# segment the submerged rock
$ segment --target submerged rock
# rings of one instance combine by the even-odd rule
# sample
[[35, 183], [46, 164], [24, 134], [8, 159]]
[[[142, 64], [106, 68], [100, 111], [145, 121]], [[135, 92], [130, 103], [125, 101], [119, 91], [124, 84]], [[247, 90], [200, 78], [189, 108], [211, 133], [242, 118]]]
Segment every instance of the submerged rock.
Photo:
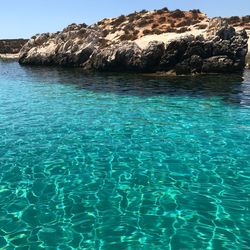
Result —
[[[176, 16], [176, 12], [162, 11], [163, 12], [145, 13], [138, 13], [127, 16], [122, 16], [116, 19], [106, 19], [94, 25], [88, 26], [84, 24], [79, 25], [73, 24], [64, 29], [62, 32], [41, 34], [31, 38], [21, 51], [19, 61], [21, 64], [44, 65], [58, 65], [65, 66], [82, 67], [86, 70], [109, 71], [157, 72], [162, 71], [166, 72], [170, 71], [179, 74], [210, 73], [229, 73], [243, 70], [248, 49], [248, 34], [244, 31], [236, 31], [234, 27], [228, 25], [226, 20], [218, 18], [211, 20], [208, 26], [208, 19], [205, 15], [200, 13], [194, 17], [194, 12], [184, 12], [180, 13]], [[178, 31], [174, 34], [168, 28], [165, 32], [162, 23], [170, 21], [167, 17], [177, 22], [176, 27], [183, 27], [190, 23], [195, 32], [185, 31], [181, 36]], [[150, 30], [146, 30], [142, 27], [150, 25], [148, 24], [160, 16], [161, 30], [156, 32], [154, 29]], [[126, 27], [125, 34], [121, 29]], [[155, 27], [160, 24], [153, 23]], [[155, 19], [150, 19], [151, 14]], [[202, 28], [202, 32], [196, 32]], [[192, 18], [196, 18], [194, 23]], [[130, 34], [133, 30], [133, 36]], [[147, 38], [144, 42], [144, 37]]]

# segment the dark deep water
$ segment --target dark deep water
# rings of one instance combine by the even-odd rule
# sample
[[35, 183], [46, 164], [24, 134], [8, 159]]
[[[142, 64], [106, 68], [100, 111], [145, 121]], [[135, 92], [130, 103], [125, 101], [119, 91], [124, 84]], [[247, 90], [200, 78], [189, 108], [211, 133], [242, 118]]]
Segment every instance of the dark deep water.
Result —
[[162, 249], [249, 249], [250, 243], [250, 106], [250, 71], [245, 70], [244, 79], [238, 75], [166, 78], [158, 77], [120, 74], [84, 74], [78, 69], [68, 69], [29, 67], [20, 67], [16, 62], [0, 62], [0, 249]]

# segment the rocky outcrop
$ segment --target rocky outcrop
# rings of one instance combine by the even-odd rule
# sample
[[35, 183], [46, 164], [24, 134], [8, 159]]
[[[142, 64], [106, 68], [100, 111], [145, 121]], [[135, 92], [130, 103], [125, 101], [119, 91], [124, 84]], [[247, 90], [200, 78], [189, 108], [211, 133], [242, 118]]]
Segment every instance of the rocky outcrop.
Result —
[[224, 19], [237, 30], [245, 29], [247, 33], [249, 38], [248, 41], [248, 53], [246, 59], [246, 65], [249, 69], [250, 67], [250, 15], [246, 16], [238, 17], [240, 16], [234, 16], [227, 18]]
[[3, 40], [0, 40], [0, 54], [15, 54], [19, 53], [19, 52], [26, 42], [28, 42], [28, 40], [26, 39], [7, 39]]
[[[106, 19], [90, 26], [83, 24], [78, 25], [74, 24], [69, 26], [61, 32], [43, 34], [32, 37], [21, 50], [19, 61], [21, 64], [44, 65], [56, 65], [82, 67], [87, 70], [110, 71], [156, 72], [161, 71], [179, 74], [210, 73], [228, 73], [240, 71], [245, 67], [245, 59], [248, 49], [247, 45], [248, 39], [247, 33], [243, 30], [237, 30], [228, 24], [228, 22], [220, 18], [209, 20], [206, 16], [197, 10], [186, 12], [178, 10], [171, 12], [165, 9], [159, 11], [149, 12], [144, 11], [139, 13], [126, 16], [122, 16], [116, 19]], [[169, 26], [172, 27], [170, 31]]]
[[78, 25], [74, 24], [69, 26], [61, 32], [55, 33], [47, 33], [34, 36], [27, 42], [20, 52], [20, 56], [19, 60], [22, 64], [45, 65], [51, 65], [74, 66], [79, 66], [89, 59], [93, 52], [102, 45], [103, 41], [101, 33], [101, 30], [94, 27], [88, 27], [84, 24]]

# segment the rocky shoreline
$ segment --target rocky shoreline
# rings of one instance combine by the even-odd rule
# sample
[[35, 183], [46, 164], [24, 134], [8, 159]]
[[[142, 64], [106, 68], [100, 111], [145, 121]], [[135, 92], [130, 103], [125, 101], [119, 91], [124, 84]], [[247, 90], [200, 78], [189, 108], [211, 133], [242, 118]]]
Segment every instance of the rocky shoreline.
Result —
[[28, 41], [28, 39], [4, 39], [0, 40], [0, 59], [3, 60], [18, 60], [20, 55], [19, 53], [21, 49]]
[[4, 39], [0, 40], [0, 54], [4, 56], [5, 55], [9, 55], [13, 54], [17, 55], [20, 51], [23, 46], [28, 42], [28, 39]]
[[[170, 12], [167, 8], [152, 12], [144, 11], [111, 19], [105, 19], [93, 25], [89, 26], [82, 24], [78, 25], [74, 24], [70, 25], [61, 32], [37, 35], [31, 38], [23, 47], [20, 52], [19, 63], [25, 65], [55, 65], [75, 67], [81, 67], [85, 70], [108, 71], [126, 71], [150, 73], [161, 72], [166, 72], [179, 75], [185, 74], [208, 73], [230, 73], [242, 71], [247, 63], [245, 61], [248, 50], [248, 35], [246, 31], [238, 27], [239, 23], [232, 26], [232, 21], [221, 18], [210, 19], [204, 14], [197, 10], [185, 12], [178, 10]], [[246, 19], [246, 24], [250, 20]]]

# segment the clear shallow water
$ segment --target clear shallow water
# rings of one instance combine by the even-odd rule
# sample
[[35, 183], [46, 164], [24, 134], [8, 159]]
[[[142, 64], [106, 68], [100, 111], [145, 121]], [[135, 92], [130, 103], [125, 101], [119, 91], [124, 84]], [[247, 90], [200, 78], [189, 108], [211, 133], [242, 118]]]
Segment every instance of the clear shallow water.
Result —
[[0, 63], [0, 249], [188, 249], [248, 249], [250, 242], [250, 201], [250, 72], [246, 70], [243, 81], [240, 76], [220, 77], [216, 76], [189, 78], [160, 78], [144, 76], [83, 74], [80, 70], [68, 69], [20, 67], [16, 62]]

